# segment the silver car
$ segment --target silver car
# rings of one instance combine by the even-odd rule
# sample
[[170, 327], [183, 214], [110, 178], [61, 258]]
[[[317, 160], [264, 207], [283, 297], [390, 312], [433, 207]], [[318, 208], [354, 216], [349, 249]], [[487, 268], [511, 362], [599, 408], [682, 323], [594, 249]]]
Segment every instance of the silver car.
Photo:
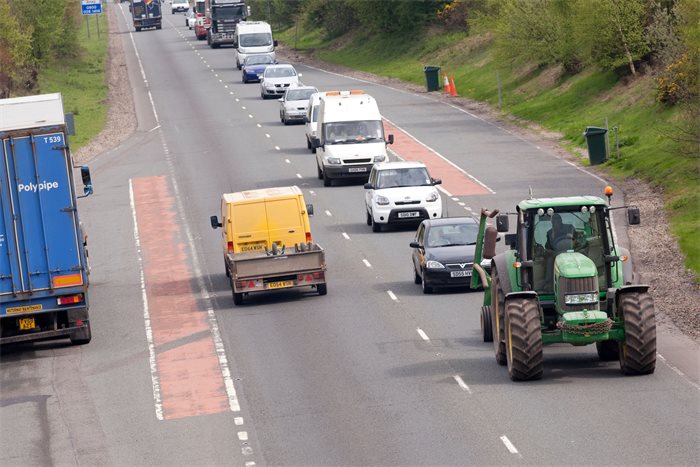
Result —
[[310, 98], [314, 93], [318, 92], [317, 88], [310, 86], [292, 86], [287, 89], [283, 97], [279, 99], [280, 105], [280, 121], [286, 125], [293, 122], [298, 122], [303, 123], [305, 120]]
[[301, 77], [292, 65], [288, 64], [277, 64], [268, 66], [264, 72], [260, 82], [261, 90], [261, 98], [265, 99], [268, 97], [282, 96], [288, 87], [300, 84], [299, 78]]

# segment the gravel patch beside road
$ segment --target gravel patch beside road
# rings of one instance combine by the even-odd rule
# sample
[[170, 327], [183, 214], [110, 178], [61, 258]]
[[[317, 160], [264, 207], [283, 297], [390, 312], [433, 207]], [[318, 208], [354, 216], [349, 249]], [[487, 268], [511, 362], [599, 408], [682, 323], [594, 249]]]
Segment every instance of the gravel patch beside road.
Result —
[[[683, 258], [677, 243], [669, 231], [660, 190], [652, 187], [639, 180], [627, 179], [614, 181], [623, 190], [627, 203], [639, 205], [642, 217], [642, 225], [627, 229], [639, 282], [650, 284], [656, 307], [657, 324], [673, 332], [681, 332], [700, 343], [700, 287], [694, 282], [692, 273], [683, 266]], [[109, 107], [106, 128], [92, 141], [74, 154], [76, 161], [82, 163], [103, 152], [115, 147], [128, 138], [136, 128], [136, 115], [121, 36], [117, 29], [118, 13], [112, 5], [108, 5], [107, 11], [109, 19], [109, 52], [107, 76], [109, 87], [107, 103]], [[430, 93], [431, 98], [458, 106], [486, 120], [493, 122], [529, 141], [535, 142], [547, 151], [560, 157], [578, 163], [578, 159], [563, 147], [560, 135], [542, 130], [536, 126], [502, 114], [488, 104], [472, 101], [463, 97], [452, 98], [440, 93]], [[311, 57], [280, 47], [277, 54], [280, 59], [294, 63], [301, 63], [365, 80], [425, 95], [425, 89], [421, 86], [346, 68], [342, 66], [322, 62]], [[611, 176], [594, 167], [587, 167], [588, 170], [606, 178]]]

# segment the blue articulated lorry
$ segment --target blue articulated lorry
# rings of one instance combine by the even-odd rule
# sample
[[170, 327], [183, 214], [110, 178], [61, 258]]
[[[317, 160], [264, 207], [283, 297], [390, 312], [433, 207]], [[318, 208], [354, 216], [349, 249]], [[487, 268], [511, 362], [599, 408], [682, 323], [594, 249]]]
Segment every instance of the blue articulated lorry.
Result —
[[162, 29], [162, 11], [161, 0], [131, 0], [130, 5], [130, 10], [132, 15], [134, 28], [138, 32], [146, 28]]
[[[73, 174], [74, 169], [67, 138], [69, 132], [60, 93], [15, 98], [0, 99], [0, 228], [0, 344], [66, 337], [74, 344], [85, 344], [91, 340], [88, 293], [87, 240], [79, 220]], [[89, 168], [80, 166], [84, 197], [92, 193]]]

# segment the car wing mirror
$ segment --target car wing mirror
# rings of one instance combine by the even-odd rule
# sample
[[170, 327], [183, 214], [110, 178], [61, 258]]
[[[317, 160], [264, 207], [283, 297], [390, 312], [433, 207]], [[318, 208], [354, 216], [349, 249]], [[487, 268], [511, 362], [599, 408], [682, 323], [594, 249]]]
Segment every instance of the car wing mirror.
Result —
[[414, 241], [413, 241], [408, 245], [412, 248], [420, 248], [420, 244], [418, 242]]

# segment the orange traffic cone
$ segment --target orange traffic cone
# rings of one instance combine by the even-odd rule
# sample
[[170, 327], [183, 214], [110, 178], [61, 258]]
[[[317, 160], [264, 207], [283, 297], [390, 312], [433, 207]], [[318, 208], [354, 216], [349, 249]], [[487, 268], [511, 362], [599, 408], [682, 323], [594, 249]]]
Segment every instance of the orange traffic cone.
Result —
[[450, 96], [455, 97], [457, 96], [457, 93], [453, 78], [452, 74], [451, 76], [450, 74], [450, 79], [449, 90]]
[[448, 77], [446, 73], [444, 73], [444, 75], [443, 88], [445, 93], [449, 93], [451, 92], [450, 87], [450, 83]]

